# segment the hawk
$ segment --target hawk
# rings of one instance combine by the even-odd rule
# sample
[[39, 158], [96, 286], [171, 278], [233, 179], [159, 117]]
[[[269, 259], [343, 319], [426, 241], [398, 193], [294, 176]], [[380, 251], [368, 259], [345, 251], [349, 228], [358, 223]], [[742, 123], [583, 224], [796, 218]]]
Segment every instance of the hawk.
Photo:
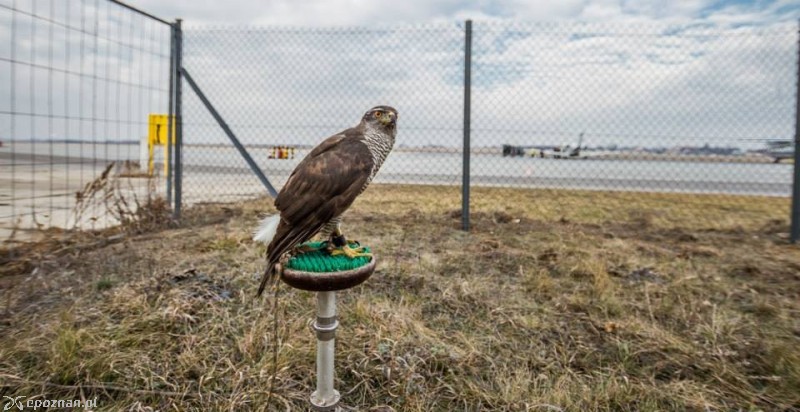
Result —
[[274, 203], [279, 213], [264, 219], [256, 231], [253, 239], [267, 244], [267, 267], [260, 284], [258, 295], [262, 294], [269, 280], [274, 277], [275, 267], [284, 254], [319, 233], [329, 238], [328, 246], [332, 254], [344, 254], [351, 258], [365, 255], [362, 248], [351, 248], [340, 228], [340, 217], [366, 188], [375, 176], [392, 149], [395, 141], [398, 113], [394, 108], [387, 106], [376, 106], [366, 112], [357, 126], [343, 131], [326, 139], [312, 150], [296, 167], [279, 193]]

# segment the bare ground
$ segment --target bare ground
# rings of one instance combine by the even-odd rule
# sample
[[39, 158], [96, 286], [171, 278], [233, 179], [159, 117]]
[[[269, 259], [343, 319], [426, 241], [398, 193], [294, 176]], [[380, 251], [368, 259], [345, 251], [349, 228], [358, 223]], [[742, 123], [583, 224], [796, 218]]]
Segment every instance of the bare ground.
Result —
[[[472, 233], [460, 232], [459, 188], [407, 186], [376, 186], [369, 189], [346, 216], [346, 232], [374, 248], [380, 262], [374, 276], [364, 284], [340, 294], [340, 327], [337, 342], [337, 384], [347, 408], [378, 411], [481, 410], [537, 411], [578, 410], [800, 410], [800, 248], [786, 243], [788, 200], [772, 198], [510, 189], [473, 189]], [[143, 210], [140, 222], [94, 234], [51, 231], [43, 242], [20, 245], [0, 252], [0, 395], [53, 399], [98, 398], [99, 410], [304, 410], [314, 382], [314, 340], [308, 325], [313, 313], [313, 294], [284, 288], [279, 289], [277, 339], [272, 324], [275, 300], [254, 298], [265, 250], [248, 239], [260, 215], [273, 210], [267, 200], [234, 205], [205, 205], [188, 210], [180, 226], [168, 221], [162, 204]], [[276, 366], [271, 353], [276, 342], [279, 349]], [[275, 366], [274, 394], [268, 394]]]

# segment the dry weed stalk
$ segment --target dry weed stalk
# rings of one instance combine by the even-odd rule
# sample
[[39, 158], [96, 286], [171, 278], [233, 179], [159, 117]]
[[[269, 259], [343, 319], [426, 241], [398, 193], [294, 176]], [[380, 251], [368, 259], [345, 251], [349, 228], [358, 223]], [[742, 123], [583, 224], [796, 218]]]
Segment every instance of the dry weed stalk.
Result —
[[[172, 223], [169, 215], [168, 206], [162, 197], [156, 195], [156, 183], [153, 177], [145, 175], [132, 175], [127, 169], [131, 166], [125, 162], [112, 162], [107, 165], [97, 178], [87, 183], [82, 190], [75, 194], [76, 202], [74, 209], [74, 228], [79, 228], [90, 209], [96, 213], [89, 220], [97, 220], [99, 215], [106, 215], [118, 223], [126, 230], [139, 233], [145, 231], [167, 227]], [[144, 185], [134, 185], [134, 178], [144, 179]], [[144, 194], [140, 193], [144, 186]]]

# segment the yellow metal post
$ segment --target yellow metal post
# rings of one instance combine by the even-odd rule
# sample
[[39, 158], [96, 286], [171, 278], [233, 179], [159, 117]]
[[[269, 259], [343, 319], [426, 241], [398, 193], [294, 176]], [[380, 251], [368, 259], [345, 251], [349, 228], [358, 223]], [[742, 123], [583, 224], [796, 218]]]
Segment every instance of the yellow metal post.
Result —
[[[164, 146], [164, 167], [165, 177], [168, 173], [169, 163], [168, 157], [168, 149], [166, 145], [168, 144], [168, 115], [160, 114], [150, 114], [148, 124], [148, 174], [151, 175], [154, 173], [154, 146], [159, 145]], [[173, 129], [171, 144], [174, 145], [175, 141], [175, 134]], [[173, 117], [173, 123], [175, 118]]]

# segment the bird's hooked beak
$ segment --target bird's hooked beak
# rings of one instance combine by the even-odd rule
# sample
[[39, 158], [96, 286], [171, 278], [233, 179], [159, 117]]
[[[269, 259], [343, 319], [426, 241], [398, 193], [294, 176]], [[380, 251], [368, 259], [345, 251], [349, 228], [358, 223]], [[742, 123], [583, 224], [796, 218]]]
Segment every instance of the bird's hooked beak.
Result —
[[397, 115], [394, 113], [389, 111], [384, 114], [384, 116], [382, 116], [380, 120], [384, 125], [394, 127], [396, 124], [397, 119]]

